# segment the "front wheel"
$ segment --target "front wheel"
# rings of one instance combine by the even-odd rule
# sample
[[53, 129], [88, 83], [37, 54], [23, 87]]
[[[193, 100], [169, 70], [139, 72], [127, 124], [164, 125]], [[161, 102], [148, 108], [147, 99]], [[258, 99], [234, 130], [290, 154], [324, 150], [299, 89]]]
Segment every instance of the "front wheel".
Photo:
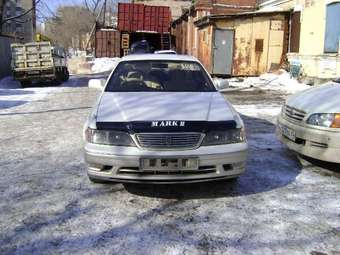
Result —
[[62, 81], [65, 82], [69, 80], [69, 72], [67, 68], [64, 68], [63, 71], [63, 76]]
[[32, 82], [28, 80], [25, 80], [20, 82], [23, 89], [24, 88], [31, 86]]

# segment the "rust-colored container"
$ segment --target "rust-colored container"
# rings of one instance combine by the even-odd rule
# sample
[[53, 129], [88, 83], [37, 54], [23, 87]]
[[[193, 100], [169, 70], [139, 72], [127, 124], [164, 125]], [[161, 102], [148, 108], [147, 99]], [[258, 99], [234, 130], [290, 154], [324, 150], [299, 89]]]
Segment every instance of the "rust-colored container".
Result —
[[95, 56], [96, 58], [107, 57], [120, 57], [120, 32], [116, 30], [110, 29], [100, 29], [96, 31], [95, 38]]
[[118, 6], [118, 30], [120, 31], [129, 32], [144, 31], [161, 33], [165, 33], [169, 32], [171, 20], [171, 12], [169, 7], [157, 6], [150, 6], [141, 4], [119, 3]]

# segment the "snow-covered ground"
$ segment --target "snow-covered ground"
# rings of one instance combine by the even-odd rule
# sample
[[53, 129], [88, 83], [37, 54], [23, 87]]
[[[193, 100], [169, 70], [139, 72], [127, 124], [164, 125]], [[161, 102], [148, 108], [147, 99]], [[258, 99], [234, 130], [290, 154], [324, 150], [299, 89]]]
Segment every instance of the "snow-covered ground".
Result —
[[280, 91], [291, 94], [301, 91], [311, 87], [303, 83], [299, 83], [296, 79], [290, 77], [290, 74], [284, 70], [281, 70], [276, 73], [266, 73], [258, 77], [250, 77], [242, 79], [236, 78], [229, 79], [230, 86], [234, 88], [240, 88], [244, 89], [249, 88], [259, 88], [263, 90], [273, 90]]
[[[250, 150], [246, 173], [236, 182], [220, 182], [185, 185], [109, 185], [91, 184], [87, 178], [82, 153], [82, 126], [99, 92], [86, 87], [90, 77], [76, 76], [60, 87], [16, 89], [1, 89], [0, 101], [9, 100], [16, 97], [20, 100], [29, 95], [26, 91], [34, 91], [27, 103], [6, 108], [0, 107], [0, 254], [197, 254], [271, 254], [338, 254], [340, 250], [340, 206], [339, 202], [340, 180], [336, 172], [325, 170], [326, 166], [314, 166], [307, 162], [301, 165], [297, 157], [275, 138], [275, 118], [287, 94], [279, 90], [264, 89], [236, 91], [224, 94], [235, 106], [245, 121]], [[40, 93], [44, 96], [36, 100], [35, 96]]]
[[93, 73], [101, 73], [111, 71], [114, 67], [119, 59], [120, 58], [97, 58], [93, 61], [93, 65], [91, 69]]

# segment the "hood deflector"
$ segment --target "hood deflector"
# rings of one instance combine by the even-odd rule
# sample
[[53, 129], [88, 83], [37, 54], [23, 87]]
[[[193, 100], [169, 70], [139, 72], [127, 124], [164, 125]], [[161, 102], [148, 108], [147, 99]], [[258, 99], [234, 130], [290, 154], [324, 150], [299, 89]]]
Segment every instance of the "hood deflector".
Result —
[[237, 128], [237, 123], [233, 120], [229, 120], [227, 121], [215, 121], [211, 122], [205, 121], [185, 121], [185, 126], [176, 126], [156, 127], [152, 127], [152, 121], [142, 122], [143, 121], [127, 122], [97, 122], [97, 130], [110, 130], [127, 132], [132, 134], [135, 133], [153, 133], [153, 132], [157, 133], [180, 132], [198, 132], [205, 133], [211, 131], [223, 131]]

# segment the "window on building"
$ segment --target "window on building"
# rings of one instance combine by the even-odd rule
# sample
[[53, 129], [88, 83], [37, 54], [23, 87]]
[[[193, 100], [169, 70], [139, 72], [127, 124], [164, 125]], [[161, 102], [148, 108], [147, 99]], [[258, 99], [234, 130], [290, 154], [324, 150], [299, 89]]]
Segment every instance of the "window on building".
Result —
[[339, 22], [338, 22], [340, 15], [340, 2], [335, 2], [337, 3], [332, 3], [328, 5], [327, 6], [326, 26], [325, 41], [325, 45], [324, 49], [325, 53], [337, 53], [339, 49], [340, 29]]

